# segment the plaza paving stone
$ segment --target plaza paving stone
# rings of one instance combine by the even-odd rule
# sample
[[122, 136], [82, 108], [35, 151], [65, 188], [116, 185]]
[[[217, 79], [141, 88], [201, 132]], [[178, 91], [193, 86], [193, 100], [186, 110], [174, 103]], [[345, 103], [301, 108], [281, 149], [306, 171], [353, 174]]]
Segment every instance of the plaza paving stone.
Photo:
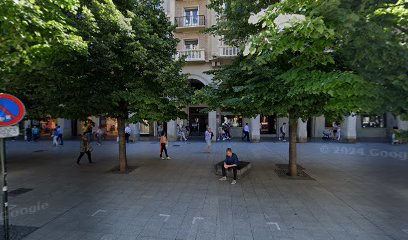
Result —
[[[241, 142], [227, 142], [215, 143], [211, 154], [206, 153], [206, 143], [196, 141], [170, 144], [169, 151], [172, 160], [160, 160], [158, 156], [159, 145], [157, 141], [143, 141], [128, 145], [128, 164], [139, 167], [128, 174], [114, 174], [107, 171], [118, 165], [117, 156], [118, 145], [114, 142], [104, 142], [102, 146], [95, 145], [92, 153], [94, 164], [88, 164], [85, 155], [80, 166], [74, 164], [79, 150], [79, 141], [66, 141], [64, 146], [53, 147], [50, 140], [31, 143], [20, 141], [7, 141], [7, 152], [9, 175], [9, 189], [30, 188], [34, 190], [10, 198], [10, 223], [19, 226], [30, 226], [40, 228], [24, 238], [28, 240], [126, 240], [130, 239], [213, 240], [243, 240], [294, 239], [333, 240], [344, 239], [369, 240], [408, 239], [408, 147], [404, 145], [392, 145], [385, 143], [363, 143], [351, 144], [318, 142], [298, 144], [298, 162], [314, 180], [291, 180], [279, 178], [274, 171], [275, 165], [288, 163], [288, 143], [278, 142], [247, 143]], [[235, 185], [218, 181], [213, 165], [224, 158], [226, 147], [232, 147], [242, 161], [250, 161], [254, 168]]]

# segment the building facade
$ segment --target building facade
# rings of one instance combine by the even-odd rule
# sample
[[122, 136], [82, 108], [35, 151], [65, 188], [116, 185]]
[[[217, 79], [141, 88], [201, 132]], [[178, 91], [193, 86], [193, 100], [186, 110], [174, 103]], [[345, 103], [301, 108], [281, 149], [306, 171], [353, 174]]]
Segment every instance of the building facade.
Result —
[[[224, 44], [221, 38], [203, 33], [204, 29], [216, 24], [216, 13], [208, 8], [209, 0], [164, 0], [163, 6], [168, 17], [176, 26], [175, 35], [179, 40], [177, 57], [186, 56], [186, 63], [182, 71], [189, 74], [192, 88], [199, 88], [210, 83], [213, 78], [205, 72], [229, 63], [240, 53], [239, 49]], [[278, 137], [280, 127], [284, 122], [288, 122], [288, 118], [279, 118], [275, 116], [261, 115], [251, 119], [236, 115], [221, 110], [207, 113], [201, 111], [206, 105], [187, 106], [185, 110], [188, 115], [188, 119], [178, 119], [167, 124], [167, 131], [169, 138], [175, 140], [177, 136], [177, 125], [189, 126], [192, 135], [198, 136], [202, 135], [206, 128], [211, 127], [216, 136], [221, 134], [219, 130], [223, 123], [229, 122], [232, 127], [231, 132], [232, 136], [238, 137], [242, 136], [242, 128], [247, 122], [250, 127], [250, 133], [252, 141], [257, 142], [262, 137]], [[407, 129], [407, 122], [388, 113], [377, 115], [348, 116], [340, 126], [342, 138], [352, 142], [358, 138], [385, 138], [390, 137], [394, 128]], [[305, 122], [299, 120], [298, 129], [298, 141], [306, 141], [309, 136], [319, 138], [323, 136], [323, 132], [333, 129], [333, 123], [328, 122], [324, 116], [309, 119]]]
[[[221, 38], [203, 33], [206, 28], [216, 24], [216, 13], [208, 8], [209, 0], [163, 0], [163, 7], [170, 21], [177, 26], [174, 34], [180, 41], [178, 45], [176, 58], [185, 57], [186, 61], [183, 71], [189, 75], [190, 84], [193, 89], [199, 89], [212, 82], [212, 76], [205, 73], [225, 64], [230, 64], [233, 58], [237, 56], [241, 51], [237, 48], [229, 46], [223, 43]], [[206, 113], [202, 111], [207, 106], [203, 105], [190, 105], [185, 108], [187, 119], [178, 119], [166, 123], [162, 123], [145, 121], [132, 125], [134, 139], [144, 136], [158, 136], [163, 130], [167, 131], [169, 139], [177, 140], [177, 125], [188, 126], [191, 136], [203, 136], [207, 127], [211, 127], [215, 135], [214, 140], [218, 139], [221, 133], [220, 128], [223, 124], [228, 122], [231, 126], [231, 137], [242, 137], [242, 126], [248, 123], [250, 128], [250, 137], [253, 142], [257, 142], [263, 137], [278, 137], [280, 127], [284, 122], [288, 122], [288, 118], [282, 118], [272, 115], [259, 115], [252, 119], [221, 110]], [[377, 115], [348, 116], [343, 123], [340, 123], [342, 138], [352, 142], [359, 138], [386, 138], [391, 136], [393, 128], [408, 129], [408, 123], [388, 113]], [[309, 119], [305, 122], [299, 120], [298, 129], [298, 139], [302, 142], [311, 137], [319, 138], [323, 136], [323, 132], [333, 128], [333, 123], [327, 121], [324, 116]], [[62, 119], [54, 119], [49, 123], [43, 124], [47, 129], [57, 124], [63, 127], [66, 136], [75, 136], [81, 128], [81, 122]], [[117, 132], [117, 125], [116, 120], [98, 117], [92, 117], [96, 128], [101, 127], [105, 130], [108, 136], [116, 137]]]

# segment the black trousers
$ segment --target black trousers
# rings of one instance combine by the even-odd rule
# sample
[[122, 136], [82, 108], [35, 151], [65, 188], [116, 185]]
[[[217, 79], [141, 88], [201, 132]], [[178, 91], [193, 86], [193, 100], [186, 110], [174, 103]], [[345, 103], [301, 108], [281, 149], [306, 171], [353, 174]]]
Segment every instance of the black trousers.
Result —
[[85, 153], [86, 153], [88, 158], [89, 163], [92, 163], [91, 156], [91, 152], [89, 151], [85, 151], [87, 152], [80, 152], [80, 154], [77, 160], [77, 162], [78, 164]]
[[243, 141], [246, 137], [248, 142], [250, 141], [249, 136], [249, 132], [245, 131], [243, 132], [244, 136], [242, 138]]
[[281, 131], [281, 139], [284, 140], [285, 138], [286, 133], [285, 135], [285, 133]]
[[63, 145], [63, 135], [62, 134], [58, 134], [57, 141], [60, 141], [60, 145]]
[[[228, 169], [228, 170], [231, 169], [233, 170], [233, 179], [236, 180], [237, 178], [237, 167], [231, 167], [229, 168]], [[226, 176], [226, 168], [225, 170], [224, 165], [222, 165], [222, 175], [225, 176]]]
[[167, 151], [166, 144], [165, 143], [161, 143], [160, 156], [161, 158], [162, 156], [163, 150], [165, 153], [167, 158], [168, 156], [168, 152]]
[[126, 144], [127, 143], [129, 143], [129, 139], [130, 135], [129, 133], [125, 133]]

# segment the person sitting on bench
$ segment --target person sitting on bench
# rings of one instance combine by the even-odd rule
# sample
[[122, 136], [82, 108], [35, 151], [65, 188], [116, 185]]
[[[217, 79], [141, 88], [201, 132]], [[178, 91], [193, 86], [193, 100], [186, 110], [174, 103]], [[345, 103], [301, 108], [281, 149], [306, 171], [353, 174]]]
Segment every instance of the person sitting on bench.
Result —
[[232, 180], [231, 184], [236, 184], [237, 172], [237, 170], [239, 166], [239, 161], [237, 155], [234, 153], [233, 153], [231, 148], [227, 148], [226, 153], [226, 157], [222, 166], [222, 173], [223, 177], [218, 180], [223, 181], [227, 180], [226, 175], [226, 170], [232, 169], [233, 171], [233, 182]]

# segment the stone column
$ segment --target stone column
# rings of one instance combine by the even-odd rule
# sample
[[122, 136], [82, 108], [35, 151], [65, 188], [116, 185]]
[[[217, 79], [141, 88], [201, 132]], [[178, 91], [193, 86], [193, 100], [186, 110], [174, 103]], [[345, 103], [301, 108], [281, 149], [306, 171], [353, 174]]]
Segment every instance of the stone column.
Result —
[[325, 118], [322, 114], [322, 116], [316, 117], [314, 119], [314, 123], [313, 136], [310, 137], [318, 138], [322, 139], [321, 138], [323, 135], [323, 131], [325, 131]]
[[170, 120], [172, 121], [167, 122], [167, 136], [169, 141], [177, 141], [177, 122], [174, 120]]
[[168, 16], [172, 24], [173, 23], [174, 25], [175, 20], [176, 4], [176, 0], [167, 0], [169, 1], [168, 6]]
[[398, 129], [403, 130], [408, 130], [408, 121], [402, 120], [400, 116], [397, 116], [397, 125]]
[[[22, 130], [23, 132], [23, 134], [25, 137], [24, 139], [26, 140], [26, 129], [28, 126], [32, 127], [31, 124], [31, 120], [24, 120], [24, 129]], [[21, 136], [21, 131], [20, 133]]]
[[301, 118], [298, 119], [297, 137], [297, 142], [302, 143], [308, 142], [307, 141], [307, 137], [308, 139], [307, 132], [307, 121], [303, 122]]
[[258, 115], [254, 118], [250, 118], [249, 126], [250, 130], [250, 140], [255, 143], [260, 142], [260, 115]]
[[159, 136], [158, 129], [158, 125], [157, 121], [154, 121], [153, 126], [153, 136], [155, 137]]
[[346, 117], [344, 121], [343, 126], [340, 125], [340, 133], [341, 139], [345, 139], [347, 142], [351, 143], [355, 143], [357, 139], [357, 133], [356, 126], [357, 122], [357, 118], [353, 113], [353, 115]]
[[132, 138], [133, 142], [135, 142], [140, 140], [140, 123], [137, 123], [133, 124], [129, 124], [129, 125], [131, 129], [131, 140]]
[[62, 128], [63, 132], [63, 137], [64, 139], [71, 138], [72, 136], [72, 127], [71, 120], [60, 118], [57, 119], [57, 124]]
[[212, 140], [214, 142], [216, 141], [218, 133], [217, 132], [217, 113], [216, 111], [212, 111], [208, 113], [208, 127], [211, 128], [212, 132], [213, 132], [214, 136]]

